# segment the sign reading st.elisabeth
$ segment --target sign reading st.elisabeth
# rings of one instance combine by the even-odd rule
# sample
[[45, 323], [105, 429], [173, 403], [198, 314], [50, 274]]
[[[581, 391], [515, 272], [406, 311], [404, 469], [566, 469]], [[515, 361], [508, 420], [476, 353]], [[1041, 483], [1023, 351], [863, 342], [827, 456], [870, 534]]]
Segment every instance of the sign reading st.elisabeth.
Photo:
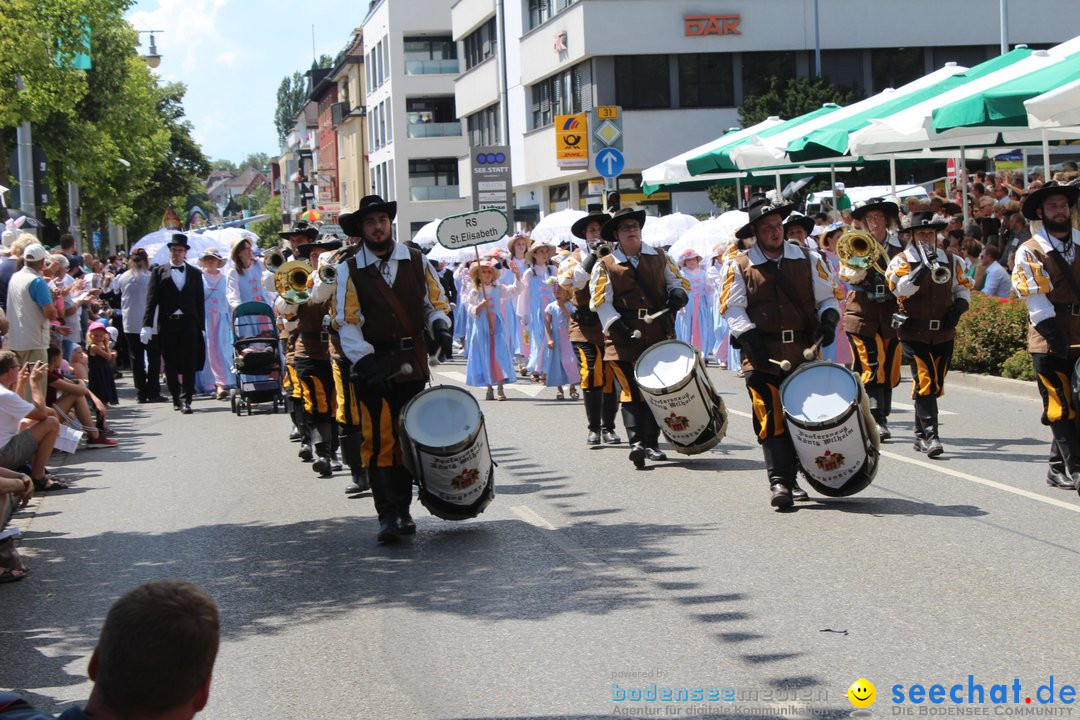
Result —
[[447, 217], [440, 222], [436, 231], [438, 242], [447, 249], [459, 249], [497, 241], [508, 233], [509, 225], [505, 214], [496, 209], [486, 209]]

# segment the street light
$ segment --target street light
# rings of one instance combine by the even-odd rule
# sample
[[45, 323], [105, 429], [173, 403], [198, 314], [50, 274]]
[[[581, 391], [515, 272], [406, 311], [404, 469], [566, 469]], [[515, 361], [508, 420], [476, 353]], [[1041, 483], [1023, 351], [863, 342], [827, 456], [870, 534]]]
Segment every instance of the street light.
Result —
[[161, 64], [161, 55], [158, 54], [155, 42], [154, 33], [164, 32], [160, 30], [137, 30], [140, 35], [145, 33], [150, 35], [149, 44], [149, 51], [147, 55], [140, 55], [151, 69], [155, 69]]

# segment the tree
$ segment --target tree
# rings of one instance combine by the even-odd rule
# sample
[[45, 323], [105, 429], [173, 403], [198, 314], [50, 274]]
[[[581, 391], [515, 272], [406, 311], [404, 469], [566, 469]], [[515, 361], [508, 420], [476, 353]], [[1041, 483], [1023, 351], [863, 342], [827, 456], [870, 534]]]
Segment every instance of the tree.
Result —
[[248, 155], [243, 161], [238, 164], [240, 169], [251, 167], [256, 169], [265, 174], [269, 169], [270, 156], [264, 152], [256, 152]]
[[826, 103], [847, 104], [853, 100], [853, 92], [833, 85], [822, 77], [793, 80], [771, 77], [766, 80], [766, 90], [756, 95], [747, 97], [738, 109], [738, 113], [742, 127], [749, 127], [773, 116], [790, 119], [817, 109]]
[[260, 209], [258, 214], [266, 214], [270, 216], [266, 219], [252, 224], [249, 229], [259, 236], [259, 246], [265, 248], [278, 246], [281, 241], [278, 234], [282, 229], [281, 196], [270, 196]]
[[304, 78], [300, 72], [294, 72], [291, 76], [287, 76], [282, 80], [277, 92], [277, 105], [274, 117], [275, 126], [278, 133], [279, 144], [284, 148], [287, 136], [295, 125], [297, 116], [307, 102], [307, 91]]

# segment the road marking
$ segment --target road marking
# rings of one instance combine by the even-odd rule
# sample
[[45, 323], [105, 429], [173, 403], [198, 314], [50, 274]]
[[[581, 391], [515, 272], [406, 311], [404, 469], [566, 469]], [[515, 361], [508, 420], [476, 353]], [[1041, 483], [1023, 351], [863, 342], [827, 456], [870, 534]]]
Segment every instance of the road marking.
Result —
[[537, 527], [548, 530], [556, 530], [555, 526], [541, 516], [530, 508], [526, 506], [511, 506], [509, 509], [526, 522]]
[[[914, 406], [908, 404], [892, 401], [892, 407], [902, 409], [906, 411], [914, 411]], [[957, 415], [955, 411], [939, 410], [939, 415]]]
[[[896, 460], [985, 486], [996, 489], [1074, 512], [1080, 513], [1080, 505], [1045, 496], [1034, 492], [1014, 487], [995, 481], [944, 467], [939, 464], [908, 457], [888, 451], [881, 450], [881, 455]], [[729, 408], [728, 413], [748, 418], [753, 416], [749, 413]]]
[[[503, 385], [506, 390], [519, 392], [534, 398], [547, 389], [546, 386], [534, 384], [515, 383]], [[462, 383], [466, 383], [466, 375], [462, 372], [443, 370], [433, 370], [434, 374]]]
[[[545, 533], [544, 537], [581, 563], [598, 569], [609, 567], [608, 563], [601, 558], [567, 537], [564, 533], [557, 532]], [[545, 530], [556, 531], [556, 527], [529, 507], [520, 505], [510, 507], [511, 511], [525, 522], [535, 527]]]

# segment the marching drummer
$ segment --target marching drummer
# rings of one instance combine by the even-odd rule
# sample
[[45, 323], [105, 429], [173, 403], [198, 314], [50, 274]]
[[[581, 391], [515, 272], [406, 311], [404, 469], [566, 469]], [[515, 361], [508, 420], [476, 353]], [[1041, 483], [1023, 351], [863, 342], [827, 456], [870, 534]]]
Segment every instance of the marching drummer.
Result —
[[413, 477], [404, 464], [398, 434], [400, 411], [409, 400], [422, 391], [429, 374], [423, 334], [425, 327], [443, 344], [450, 334], [449, 307], [436, 273], [420, 251], [395, 242], [391, 232], [397, 204], [374, 195], [362, 197], [359, 209], [351, 214], [350, 224], [358, 231], [362, 242], [358, 253], [337, 268], [335, 319], [343, 352], [352, 364], [350, 375], [359, 403], [364, 434], [361, 447], [361, 462], [366, 468], [380, 525], [377, 542], [388, 543], [417, 531], [410, 513]]
[[1075, 185], [1062, 186], [1052, 181], [1027, 196], [1022, 206], [1023, 216], [1034, 221], [1041, 221], [1041, 227], [1017, 250], [1012, 282], [1019, 296], [1026, 301], [1029, 314], [1028, 349], [1031, 353], [1043, 404], [1042, 422], [1050, 427], [1053, 438], [1047, 484], [1064, 489], [1076, 489], [1080, 484], [1080, 439], [1078, 435], [1076, 399], [1069, 382], [1080, 354], [1080, 270], [1076, 264], [1080, 232], [1072, 227], [1069, 214], [1077, 205], [1079, 188]]
[[644, 468], [646, 458], [655, 461], [667, 460], [667, 456], [659, 450], [659, 428], [635, 381], [634, 364], [644, 350], [655, 343], [674, 338], [674, 314], [688, 303], [689, 284], [663, 250], [642, 244], [641, 230], [645, 220], [645, 212], [625, 208], [615, 213], [601, 228], [601, 239], [617, 245], [611, 253], [599, 259], [592, 269], [590, 281], [590, 307], [598, 315], [605, 332], [604, 357], [621, 388], [622, 417], [631, 445], [629, 458], [637, 469]]
[[898, 308], [896, 323], [905, 358], [909, 356], [913, 383], [912, 397], [915, 408], [915, 434], [914, 449], [933, 459], [944, 452], [938, 434], [938, 398], [944, 394], [944, 381], [953, 354], [955, 329], [960, 317], [968, 309], [972, 280], [966, 276], [964, 260], [938, 247], [938, 234], [948, 224], [944, 221], [935, 221], [932, 211], [914, 212], [908, 227], [903, 229], [909, 241], [905, 250], [894, 257], [889, 264], [886, 276], [891, 291], [897, 296]]
[[571, 255], [560, 264], [559, 281], [572, 289], [575, 309], [571, 316], [569, 331], [574, 350], [579, 362], [581, 387], [583, 393], [588, 432], [586, 442], [590, 446], [621, 443], [621, 439], [615, 432], [615, 417], [619, 407], [619, 398], [615, 391], [613, 371], [604, 359], [604, 334], [598, 315], [590, 307], [589, 279], [600, 253], [611, 251], [601, 239], [601, 229], [611, 216], [598, 210], [591, 210], [589, 214], [576, 221], [570, 229], [573, 235], [586, 241], [587, 253], [580, 262]]
[[750, 221], [736, 232], [737, 239], [757, 238], [754, 245], [725, 264], [720, 277], [720, 310], [742, 349], [742, 366], [753, 409], [753, 428], [762, 448], [771, 491], [771, 505], [779, 509], [790, 508], [794, 499], [805, 500], [809, 498], [796, 482], [797, 462], [794, 446], [786, 431], [779, 391], [780, 383], [788, 373], [804, 361], [804, 349], [833, 343], [839, 318], [839, 306], [833, 291], [833, 276], [829, 264], [818, 253], [785, 241], [783, 220], [791, 213], [792, 205], [774, 203], [764, 196], [757, 196], [746, 209]]

